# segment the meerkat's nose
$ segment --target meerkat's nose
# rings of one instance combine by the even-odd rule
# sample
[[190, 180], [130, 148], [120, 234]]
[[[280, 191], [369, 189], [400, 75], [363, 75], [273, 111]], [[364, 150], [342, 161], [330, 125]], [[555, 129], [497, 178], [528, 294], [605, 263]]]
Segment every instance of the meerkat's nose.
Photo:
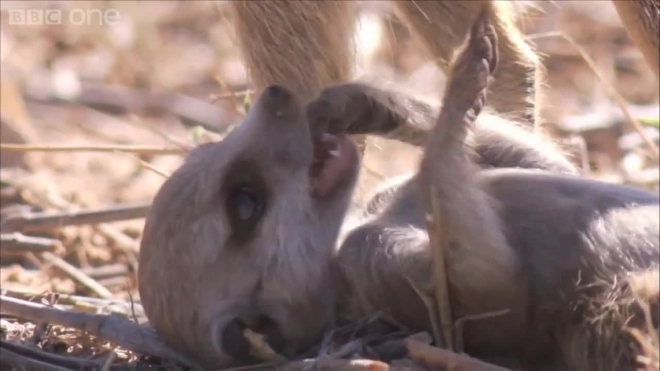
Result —
[[267, 87], [262, 93], [257, 104], [259, 104], [265, 112], [277, 118], [290, 117], [300, 115], [300, 106], [297, 99], [292, 92], [283, 86], [274, 84]]

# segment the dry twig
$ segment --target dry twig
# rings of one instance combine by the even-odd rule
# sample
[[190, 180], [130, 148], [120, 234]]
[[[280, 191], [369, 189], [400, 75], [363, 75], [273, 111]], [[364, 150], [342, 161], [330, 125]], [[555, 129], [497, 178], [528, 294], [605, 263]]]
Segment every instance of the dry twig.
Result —
[[440, 369], [450, 371], [510, 371], [510, 370], [472, 358], [465, 354], [460, 354], [444, 349], [430, 345], [423, 337], [428, 334], [423, 333], [415, 334], [404, 339], [397, 339], [388, 341], [373, 348], [381, 359], [399, 359], [407, 357], [415, 361], [425, 365], [433, 369]]
[[45, 252], [40, 255], [43, 260], [62, 271], [70, 278], [88, 289], [104, 299], [112, 299], [114, 296], [109, 290], [92, 278], [87, 275], [79, 269], [53, 254], [49, 252]]
[[[446, 220], [442, 218], [442, 215], [448, 215], [442, 213], [438, 204], [432, 185], [429, 190], [431, 193], [431, 204], [432, 214], [427, 216], [429, 243], [431, 247], [434, 270], [434, 282], [436, 305], [440, 319], [440, 328], [439, 332], [443, 334], [443, 339], [435, 339], [438, 344], [443, 346], [450, 350], [454, 349], [454, 345], [451, 321], [452, 317], [450, 305], [450, 299], [446, 261], [446, 253], [450, 247], [449, 243], [451, 240], [451, 229]], [[438, 333], [438, 328], [433, 330]]]
[[475, 315], [471, 315], [463, 317], [455, 321], [454, 326], [454, 333], [456, 337], [455, 341], [456, 347], [455, 351], [461, 353], [463, 352], [463, 340], [464, 326], [466, 322], [483, 320], [486, 319], [504, 315], [509, 313], [511, 311], [508, 309], [504, 309], [498, 311]]
[[100, 210], [90, 211], [63, 212], [53, 213], [44, 212], [24, 214], [8, 218], [0, 224], [0, 231], [4, 232], [15, 231], [44, 231], [71, 225], [95, 224], [119, 221], [131, 219], [137, 219], [145, 217], [150, 208], [150, 204], [140, 204], [129, 206], [118, 206]]
[[357, 360], [329, 359], [324, 359], [295, 361], [275, 368], [275, 370], [282, 371], [305, 371], [309, 370], [320, 371], [334, 371], [338, 370], [349, 371], [386, 371], [391, 369], [388, 364], [378, 361], [358, 359]]
[[0, 255], [10, 253], [8, 254], [25, 253], [39, 253], [48, 251], [51, 252], [62, 248], [62, 245], [60, 241], [55, 239], [40, 237], [26, 236], [20, 233], [9, 233], [5, 234], [0, 234]]
[[125, 264], [113, 263], [115, 264], [109, 264], [96, 267], [90, 267], [81, 269], [85, 274], [95, 279], [102, 279], [109, 278], [122, 277], [126, 275], [129, 271]]
[[155, 167], [149, 163], [139, 158], [140, 157], [130, 153], [118, 152], [119, 153], [128, 157], [130, 157], [138, 161], [142, 167], [146, 168], [146, 169], [150, 170], [166, 179], [170, 177], [171, 174], [169, 174]]
[[463, 354], [456, 353], [420, 342], [408, 338], [405, 343], [407, 354], [412, 359], [427, 365], [437, 367], [443, 367], [448, 371], [510, 371], [508, 369], [486, 363]]
[[[65, 307], [70, 306], [78, 309], [85, 308], [93, 308], [95, 312], [100, 308], [112, 308], [122, 307], [121, 313], [127, 316], [133, 312], [135, 312], [138, 317], [144, 318], [144, 312], [141, 305], [137, 303], [133, 304], [128, 302], [72, 295], [58, 293], [57, 304], [58, 307]], [[3, 296], [29, 301], [33, 300], [34, 298], [43, 296], [43, 293], [33, 292], [24, 292], [8, 290], [0, 290], [0, 294]]]
[[120, 145], [82, 145], [78, 146], [72, 145], [37, 145], [0, 143], [0, 150], [6, 151], [37, 152], [124, 152], [156, 155], [177, 154], [185, 154], [186, 150], [182, 148], [170, 148], [154, 146]]
[[246, 339], [250, 345], [254, 356], [261, 360], [269, 362], [279, 362], [286, 361], [286, 358], [275, 352], [264, 339], [264, 336], [249, 329], [244, 329], [243, 335]]
[[197, 370], [201, 368], [192, 361], [170, 349], [151, 329], [141, 326], [121, 316], [113, 314], [109, 315], [102, 315], [64, 311], [43, 305], [9, 297], [2, 295], [0, 299], [0, 313], [10, 315], [37, 322], [45, 322], [78, 329], [85, 331], [94, 336], [104, 339], [124, 348], [140, 353], [173, 360]]
[[96, 226], [95, 229], [101, 234], [113, 241], [119, 249], [121, 249], [126, 255], [129, 263], [134, 267], [138, 266], [139, 245], [138, 242], [113, 226], [103, 223]]

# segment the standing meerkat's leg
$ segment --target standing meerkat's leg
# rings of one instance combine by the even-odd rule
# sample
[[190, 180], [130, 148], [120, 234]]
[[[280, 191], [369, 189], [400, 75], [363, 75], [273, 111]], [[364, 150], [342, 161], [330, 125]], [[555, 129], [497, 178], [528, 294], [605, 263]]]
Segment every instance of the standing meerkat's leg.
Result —
[[627, 30], [631, 38], [640, 50], [652, 69], [656, 75], [660, 75], [660, 1], [656, 0], [630, 0], [626, 1], [612, 1], [624, 26]]
[[407, 25], [420, 40], [434, 60], [443, 70], [447, 71], [454, 52], [464, 40], [480, 9], [485, 6], [489, 8], [493, 24], [499, 37], [500, 66], [495, 75], [495, 80], [488, 90], [498, 92], [490, 96], [489, 103], [500, 113], [510, 118], [528, 122], [530, 126], [538, 126], [538, 105], [539, 96], [537, 86], [542, 76], [538, 58], [531, 48], [523, 39], [512, 18], [513, 12], [509, 4], [487, 0], [477, 1], [456, 1], [452, 0], [424, 1], [395, 1], [398, 13]]
[[[230, 6], [233, 10], [239, 46], [257, 93], [272, 84], [280, 84], [293, 92], [302, 103], [311, 99], [327, 85], [350, 80], [352, 76], [354, 49], [353, 39], [355, 14], [355, 3], [348, 1], [233, 1]], [[360, 148], [364, 150], [364, 138], [358, 138]]]
[[318, 2], [314, 1], [231, 1], [239, 46], [255, 87], [259, 91], [272, 84], [280, 84], [286, 87], [299, 97], [310, 98], [314, 96], [326, 85], [349, 80], [352, 72], [353, 50], [352, 39], [354, 15], [354, 4], [347, 1]]

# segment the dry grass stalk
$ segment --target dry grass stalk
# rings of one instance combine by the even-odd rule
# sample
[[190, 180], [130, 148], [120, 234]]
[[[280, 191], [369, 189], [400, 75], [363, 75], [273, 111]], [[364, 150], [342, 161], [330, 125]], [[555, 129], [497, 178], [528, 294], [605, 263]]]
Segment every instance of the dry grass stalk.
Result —
[[109, 355], [104, 363], [102, 368], [101, 371], [109, 371], [111, 368], [112, 364], [114, 361], [117, 355], [115, 351], [113, 350]]
[[151, 132], [182, 149], [183, 151], [188, 152], [194, 148], [191, 145], [163, 131], [163, 129], [154, 125], [144, 123], [138, 115], [133, 114], [129, 116], [130, 121], [137, 126], [143, 127], [147, 129]]
[[249, 329], [244, 329], [243, 335], [251, 346], [251, 351], [255, 357], [261, 360], [268, 362], [277, 362], [286, 361], [286, 358], [280, 355], [273, 350], [268, 344], [265, 340], [264, 336]]
[[150, 204], [139, 204], [130, 206], [119, 206], [100, 210], [50, 213], [41, 212], [35, 213], [31, 213], [10, 217], [0, 224], [0, 231], [6, 232], [19, 231], [45, 231], [72, 225], [96, 224], [134, 219], [144, 218], [150, 208]]
[[124, 233], [116, 228], [110, 225], [102, 223], [94, 227], [101, 234], [109, 239], [114, 242], [116, 246], [122, 250], [126, 254], [129, 259], [130, 263], [137, 267], [137, 256], [139, 253], [139, 245], [137, 241], [128, 236]]
[[386, 371], [390, 370], [390, 366], [386, 363], [378, 361], [362, 359], [349, 360], [341, 359], [316, 359], [314, 360], [308, 360], [296, 361], [274, 368], [276, 371], [306, 371], [310, 370], [319, 371], [334, 371], [338, 370], [349, 371]]
[[[145, 318], [141, 304], [106, 299], [87, 297], [57, 293], [57, 302], [58, 306], [63, 308], [70, 307], [76, 310], [86, 310], [82, 308], [94, 309], [95, 314], [100, 307], [115, 313], [119, 313], [127, 316], [133, 312], [139, 317]], [[45, 293], [33, 292], [26, 292], [7, 290], [0, 290], [0, 295], [7, 297], [28, 301], [32, 301], [36, 298], [43, 297]]]
[[62, 245], [60, 241], [55, 239], [40, 237], [26, 236], [20, 233], [0, 234], [0, 255], [5, 254], [15, 254], [17, 253], [22, 254], [30, 252], [33, 253], [50, 252], [62, 249]]
[[450, 371], [510, 371], [510, 370], [475, 359], [465, 354], [461, 354], [434, 346], [429, 344], [427, 333], [419, 333], [407, 337], [404, 339], [398, 339], [387, 341], [373, 348], [379, 356], [386, 359], [408, 359], [414, 361], [419, 364], [425, 365], [428, 369], [438, 369]]
[[103, 299], [111, 299], [115, 297], [109, 290], [92, 278], [87, 275], [79, 269], [53, 254], [49, 252], [42, 252], [40, 255], [43, 260], [49, 264], [57, 268], [73, 280], [91, 291]]
[[[446, 335], [441, 332], [442, 327], [438, 322], [439, 317], [442, 317], [442, 314], [438, 315], [440, 311], [437, 308], [437, 303], [435, 299], [438, 295], [431, 295], [427, 294], [417, 287], [411, 279], [407, 278], [408, 281], [413, 290], [414, 290], [426, 308], [429, 318], [432, 330], [432, 336], [438, 344], [446, 343], [448, 341]], [[432, 234], [432, 229], [430, 229], [428, 234]], [[438, 274], [445, 274], [443, 271]]]
[[128, 269], [125, 264], [115, 263], [111, 263], [111, 264], [94, 267], [83, 268], [82, 271], [87, 275], [91, 277], [96, 279], [100, 279], [122, 277], [128, 273]]
[[138, 161], [142, 167], [146, 168], [146, 169], [150, 170], [166, 179], [171, 175], [157, 168], [145, 161], [144, 161], [137, 156], [130, 153], [117, 152], [128, 157], [130, 157]]
[[454, 327], [455, 341], [456, 347], [455, 351], [459, 353], [463, 353], [463, 333], [465, 323], [472, 321], [477, 321], [490, 318], [505, 315], [511, 311], [508, 309], [498, 311], [476, 315], [471, 315], [460, 318], [454, 322]]
[[[246, 89], [244, 90], [236, 91], [232, 91], [228, 93], [213, 95], [210, 98], [210, 103], [214, 103], [221, 100], [230, 99], [234, 100], [238, 98], [243, 98], [248, 95], [252, 96], [256, 92], [252, 89]], [[220, 76], [217, 76], [216, 79], [220, 84], [222, 88], [227, 88], [227, 84], [220, 80]]]
[[76, 146], [39, 145], [26, 145], [16, 144], [0, 143], [0, 150], [9, 151], [51, 152], [123, 152], [158, 155], [171, 154], [185, 154], [186, 150], [182, 148], [168, 148], [147, 146], [127, 145], [98, 145]]
[[[450, 350], [454, 349], [454, 335], [452, 332], [452, 319], [446, 261], [446, 254], [450, 246], [451, 236], [451, 227], [448, 225], [447, 220], [442, 218], [442, 212], [435, 196], [435, 191], [432, 186], [428, 191], [431, 192], [431, 214], [427, 216], [427, 220], [429, 239], [432, 255], [434, 270], [434, 284], [437, 309], [440, 319], [440, 331], [443, 335], [443, 339], [435, 339], [438, 344], [443, 346]], [[433, 332], [437, 332], [436, 328]]]
[[434, 368], [438, 367], [448, 371], [512, 371], [505, 368], [486, 363], [463, 354], [460, 354], [436, 347], [411, 339], [406, 339], [405, 343], [408, 355], [412, 359]]

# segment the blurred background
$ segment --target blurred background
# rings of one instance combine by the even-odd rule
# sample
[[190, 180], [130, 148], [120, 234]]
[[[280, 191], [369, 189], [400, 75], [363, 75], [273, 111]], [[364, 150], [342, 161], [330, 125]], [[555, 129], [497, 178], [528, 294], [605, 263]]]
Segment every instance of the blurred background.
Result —
[[[182, 162], [182, 154], [143, 150], [130, 153], [112, 150], [111, 146], [128, 145], [183, 149], [217, 137], [201, 127], [222, 132], [239, 123], [250, 101], [250, 79], [236, 48], [231, 17], [224, 2], [199, 1], [2, 1], [0, 26], [2, 143], [32, 146], [32, 150], [2, 149], [0, 210], [3, 221], [25, 212], [55, 211], [72, 213], [128, 205], [147, 205], [165, 178]], [[658, 190], [658, 165], [645, 141], [658, 142], [658, 81], [624, 30], [610, 1], [532, 1], [515, 3], [519, 25], [540, 54], [547, 73], [543, 115], [548, 131], [569, 149], [588, 176]], [[3, 253], [0, 278], [3, 291], [40, 293], [49, 291], [98, 297], [96, 290], [62, 267], [62, 260], [109, 291], [116, 300], [139, 299], [133, 276], [143, 218], [118, 222], [39, 229], [29, 235], [59, 240], [61, 246], [50, 258], [35, 252]], [[356, 76], [375, 75], [400, 83], [421, 94], [441, 97], [445, 76], [433, 66], [384, 1], [360, 2], [361, 14], [355, 28], [357, 45]], [[420, 151], [382, 139], [370, 138], [358, 194], [367, 195], [385, 178], [413, 170]], [[110, 23], [91, 17], [86, 24], [29, 22], [29, 18], [16, 18], [29, 9], [61, 9], [65, 19], [74, 13], [89, 17], [112, 14]], [[107, 152], [36, 150], [46, 145], [102, 147], [110, 148]], [[631, 115], [642, 123], [644, 136], [631, 125], [616, 101], [622, 97]], [[595, 64], [590, 67], [582, 54], [589, 55]], [[608, 94], [607, 85], [612, 86], [617, 94]], [[562, 34], [572, 38], [578, 47], [565, 39]]]

